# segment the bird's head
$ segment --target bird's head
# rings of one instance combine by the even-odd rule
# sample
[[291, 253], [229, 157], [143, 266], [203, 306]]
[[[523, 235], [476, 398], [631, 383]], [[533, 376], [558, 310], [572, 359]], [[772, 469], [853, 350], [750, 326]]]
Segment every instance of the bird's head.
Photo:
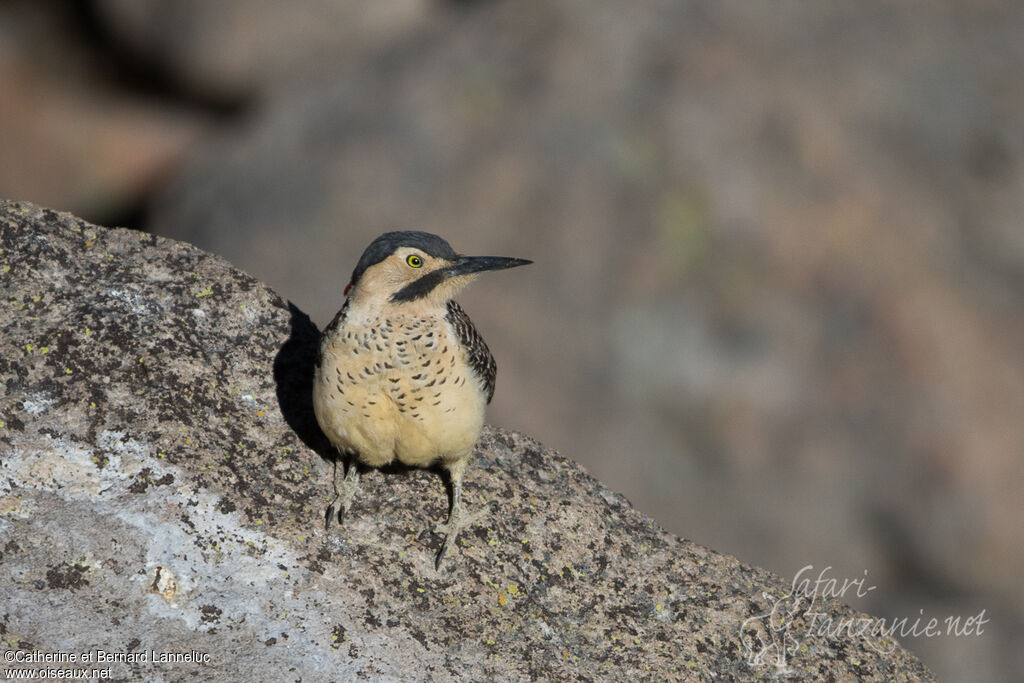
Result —
[[411, 303], [415, 302], [429, 306], [442, 306], [481, 272], [515, 267], [528, 264], [533, 261], [518, 258], [465, 256], [457, 254], [446, 240], [430, 233], [418, 231], [400, 231], [383, 233], [367, 247], [356, 266], [345, 292], [354, 305], [370, 307]]

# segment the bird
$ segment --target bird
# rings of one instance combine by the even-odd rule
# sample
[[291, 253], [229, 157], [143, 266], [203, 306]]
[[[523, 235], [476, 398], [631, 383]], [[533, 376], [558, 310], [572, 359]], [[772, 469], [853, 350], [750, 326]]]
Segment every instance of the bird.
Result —
[[459, 255], [444, 238], [424, 231], [386, 232], [372, 241], [362, 254], [344, 291], [344, 304], [321, 334], [315, 367], [313, 395], [314, 412], [320, 429], [347, 463], [343, 481], [335, 458], [334, 497], [325, 514], [328, 529], [336, 513], [340, 525], [358, 489], [359, 465], [378, 468], [396, 461], [408, 466], [427, 467], [438, 464], [449, 473], [450, 495], [448, 519], [440, 529], [445, 535], [434, 564], [437, 571], [465, 522], [461, 500], [463, 475], [483, 425], [485, 409], [495, 391], [496, 362], [482, 336], [454, 296], [481, 273], [527, 265], [533, 261], [519, 258]]

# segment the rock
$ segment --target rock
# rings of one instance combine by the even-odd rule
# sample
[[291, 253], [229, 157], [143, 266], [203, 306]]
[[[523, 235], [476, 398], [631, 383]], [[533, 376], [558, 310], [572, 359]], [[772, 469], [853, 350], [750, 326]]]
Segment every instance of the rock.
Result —
[[[4, 296], [0, 449], [0, 631], [11, 653], [104, 654], [88, 666], [111, 669], [115, 677], [223, 680], [337, 680], [364, 677], [392, 679], [742, 679], [775, 674], [778, 655], [792, 677], [873, 681], [932, 680], [924, 665], [896, 644], [820, 632], [820, 622], [779, 577], [671, 535], [571, 462], [522, 434], [487, 427], [468, 475], [465, 500], [484, 516], [460, 537], [458, 552], [438, 574], [431, 564], [441, 538], [430, 529], [446, 512], [446, 495], [437, 472], [396, 469], [368, 474], [345, 526], [324, 532], [322, 515], [330, 497], [331, 457], [311, 417], [309, 384], [317, 331], [307, 316], [248, 275], [188, 244], [121, 229], [107, 229], [26, 203], [1, 202], [0, 263]], [[863, 616], [836, 601], [816, 601], [812, 607], [836, 622]], [[766, 627], [772, 606], [794, 612], [775, 632]]]

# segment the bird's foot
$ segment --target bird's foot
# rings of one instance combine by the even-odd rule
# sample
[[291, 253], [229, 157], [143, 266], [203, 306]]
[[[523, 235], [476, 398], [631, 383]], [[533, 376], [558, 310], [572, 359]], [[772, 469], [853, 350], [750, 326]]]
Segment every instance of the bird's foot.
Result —
[[443, 525], [435, 528], [434, 530], [444, 534], [444, 540], [435, 560], [435, 569], [439, 570], [444, 557], [448, 552], [449, 548], [454, 542], [458, 535], [460, 527], [456, 520], [449, 519], [449, 521]]
[[488, 514], [489, 509], [485, 508], [471, 514], [464, 513], [460, 506], [452, 509], [446, 522], [435, 525], [433, 532], [444, 535], [444, 540], [435, 560], [435, 569], [440, 569], [443, 558], [447, 555], [450, 548], [454, 545], [459, 533], [463, 529], [471, 527]]
[[335, 482], [335, 496], [325, 512], [325, 530], [329, 528], [337, 510], [337, 519], [339, 526], [343, 521], [344, 517], [351, 505], [355, 494], [358, 489], [359, 472], [355, 462], [350, 462], [347, 473], [339, 488], [336, 475]]

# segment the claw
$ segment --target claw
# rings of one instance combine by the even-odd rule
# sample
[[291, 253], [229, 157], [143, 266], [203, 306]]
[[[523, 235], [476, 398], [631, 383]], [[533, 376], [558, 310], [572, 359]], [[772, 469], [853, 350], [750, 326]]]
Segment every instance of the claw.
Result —
[[443, 542], [442, 546], [435, 559], [435, 570], [439, 570], [443, 560], [451, 544], [457, 536], [457, 530], [452, 530], [447, 533]]
[[329, 529], [336, 512], [339, 526], [343, 521], [345, 514], [349, 508], [358, 486], [359, 475], [357, 463], [353, 460], [349, 461], [348, 469], [339, 489], [338, 481], [339, 477], [338, 464], [335, 460], [335, 474], [334, 479], [335, 497], [326, 509], [325, 518], [325, 530]]

